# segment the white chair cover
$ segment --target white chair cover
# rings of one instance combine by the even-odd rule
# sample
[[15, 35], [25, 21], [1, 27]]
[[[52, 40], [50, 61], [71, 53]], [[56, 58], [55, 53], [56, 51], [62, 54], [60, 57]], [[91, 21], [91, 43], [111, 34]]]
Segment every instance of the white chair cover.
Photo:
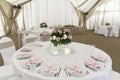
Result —
[[45, 31], [42, 31], [40, 34], [40, 40], [43, 41], [48, 41], [49, 39], [49, 32]]
[[120, 73], [119, 73], [115, 71], [111, 71], [109, 75], [109, 79], [107, 80], [120, 80]]
[[0, 80], [9, 80], [7, 79], [14, 75], [14, 73], [13, 66], [11, 65], [4, 65], [6, 66], [1, 66], [0, 69]]
[[12, 41], [13, 40], [7, 37], [3, 37], [0, 41], [0, 51], [3, 58], [4, 64], [5, 65], [11, 64], [12, 62], [12, 57], [16, 50], [15, 47], [14, 42]]

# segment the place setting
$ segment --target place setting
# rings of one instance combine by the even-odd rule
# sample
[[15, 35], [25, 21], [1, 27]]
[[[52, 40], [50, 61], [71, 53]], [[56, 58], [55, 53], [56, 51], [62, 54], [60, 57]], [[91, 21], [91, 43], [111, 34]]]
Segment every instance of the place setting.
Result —
[[41, 65], [43, 62], [43, 60], [39, 58], [30, 58], [30, 59], [19, 62], [20, 66], [25, 69], [33, 72], [37, 69], [37, 67], [41, 66]]
[[97, 54], [92, 54], [90, 57], [97, 61], [103, 62], [106, 63], [107, 61], [107, 57], [105, 55]]
[[77, 64], [71, 64], [67, 65], [64, 69], [65, 73], [67, 77], [82, 77], [90, 73], [85, 69], [86, 68], [81, 66], [83, 65]]
[[26, 46], [22, 48], [21, 47], [20, 52], [29, 52], [33, 50], [29, 47], [27, 46]]
[[20, 53], [16, 55], [17, 59], [20, 59], [18, 60], [23, 59], [28, 59], [32, 57], [33, 55], [33, 53], [29, 52], [20, 52]]
[[105, 64], [95, 60], [91, 58], [90, 58], [86, 60], [85, 61], [85, 66], [91, 70], [95, 72], [96, 71], [105, 70], [103, 69], [107, 66]]
[[40, 67], [37, 71], [38, 73], [44, 75], [44, 76], [55, 77], [59, 77], [60, 73], [62, 68], [57, 64], [44, 64], [41, 66]]

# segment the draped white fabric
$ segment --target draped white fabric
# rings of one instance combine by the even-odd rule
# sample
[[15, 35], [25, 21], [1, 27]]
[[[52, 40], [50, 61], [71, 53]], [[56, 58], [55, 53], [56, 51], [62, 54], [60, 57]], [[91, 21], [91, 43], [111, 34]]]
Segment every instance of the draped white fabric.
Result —
[[[32, 0], [34, 1], [30, 1], [32, 2], [27, 4], [24, 6], [24, 17], [25, 25], [27, 28], [28, 30], [29, 28], [34, 26], [39, 27], [40, 23], [45, 22], [50, 26], [57, 25], [64, 25], [69, 24], [78, 25], [79, 21], [78, 17], [72, 5], [71, 4], [70, 0]], [[21, 22], [19, 25], [20, 28], [21, 27], [24, 25], [20, 25], [22, 23], [20, 15], [19, 16], [18, 21]], [[21, 15], [22, 17], [22, 12]]]
[[1, 11], [0, 12], [0, 36], [1, 36], [5, 35], [4, 31], [2, 25], [3, 27], [3, 17]]
[[108, 2], [103, 4], [95, 10], [94, 14], [93, 15], [87, 22], [87, 28], [90, 29], [94, 29], [94, 27], [100, 25], [104, 26], [107, 22], [110, 23], [111, 26], [116, 27], [120, 27], [120, 14], [119, 16], [120, 12], [120, 7], [119, 3], [120, 5], [120, 0], [109, 0]]
[[80, 10], [81, 11], [86, 13], [87, 12], [93, 7], [98, 0], [71, 0], [71, 1], [74, 5], [74, 6]]

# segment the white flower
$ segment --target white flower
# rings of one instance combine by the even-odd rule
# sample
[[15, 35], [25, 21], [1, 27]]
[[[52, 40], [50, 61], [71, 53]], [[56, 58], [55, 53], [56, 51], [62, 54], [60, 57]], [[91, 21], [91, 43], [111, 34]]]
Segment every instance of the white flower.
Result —
[[67, 39], [67, 35], [65, 33], [63, 37], [65, 39]]
[[53, 40], [56, 40], [56, 36], [53, 36]]

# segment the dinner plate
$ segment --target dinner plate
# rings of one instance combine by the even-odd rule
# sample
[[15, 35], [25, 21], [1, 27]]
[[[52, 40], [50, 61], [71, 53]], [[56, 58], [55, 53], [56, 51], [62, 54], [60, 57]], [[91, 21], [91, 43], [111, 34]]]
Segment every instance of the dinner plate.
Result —
[[86, 60], [85, 63], [86, 67], [90, 68], [90, 69], [95, 71], [102, 70], [105, 66], [105, 64], [103, 64], [94, 60], [90, 59], [88, 60]]
[[104, 56], [99, 54], [92, 54], [91, 57], [97, 61], [106, 62], [107, 60], [108, 59]]
[[46, 76], [53, 76], [57, 73], [59, 72], [60, 68], [58, 65], [54, 64], [48, 64], [50, 65], [45, 65], [41, 67], [43, 68], [40, 68], [40, 73]]
[[80, 65], [78, 65], [72, 64], [74, 65], [70, 65], [66, 67], [66, 69], [69, 74], [73, 76], [83, 76], [87, 73], [86, 72], [85, 68], [80, 67]]
[[31, 53], [19, 53], [18, 55], [17, 53], [17, 58], [20, 59], [27, 59], [33, 56], [33, 54]]
[[31, 50], [31, 48], [27, 47], [22, 48], [20, 51], [23, 52], [30, 52]]

